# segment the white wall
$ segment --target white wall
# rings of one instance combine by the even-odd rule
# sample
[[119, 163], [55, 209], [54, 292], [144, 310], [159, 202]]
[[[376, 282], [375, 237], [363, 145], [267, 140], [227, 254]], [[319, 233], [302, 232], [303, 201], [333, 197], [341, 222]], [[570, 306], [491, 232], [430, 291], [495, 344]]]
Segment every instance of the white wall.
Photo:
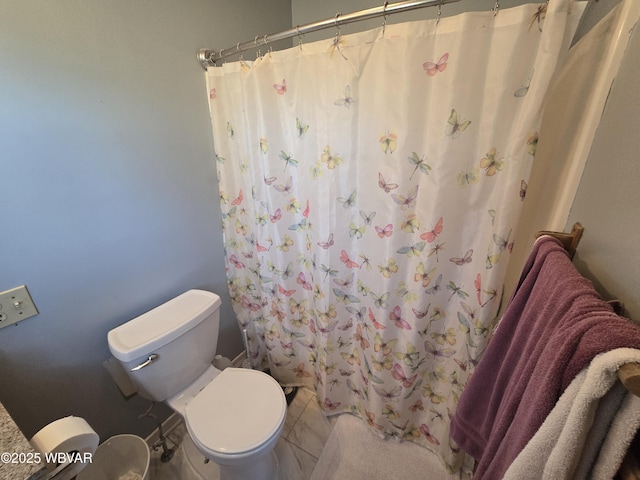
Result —
[[0, 3], [0, 133], [2, 140], [0, 217], [4, 226], [0, 239], [0, 291], [26, 283], [39, 310], [39, 315], [0, 331], [0, 399], [27, 437], [54, 419], [73, 414], [84, 417], [103, 438], [121, 432], [145, 434], [156, 428], [151, 421], [136, 418], [149, 404], [140, 398], [125, 401], [101, 364], [109, 355], [106, 339], [108, 330], [193, 287], [217, 291], [223, 299], [219, 352], [232, 357], [244, 348], [227, 292], [214, 154], [203, 71], [195, 56], [199, 48], [224, 48], [257, 35], [291, 27], [291, 1], [213, 0], [86, 0], [46, 1], [24, 0]]

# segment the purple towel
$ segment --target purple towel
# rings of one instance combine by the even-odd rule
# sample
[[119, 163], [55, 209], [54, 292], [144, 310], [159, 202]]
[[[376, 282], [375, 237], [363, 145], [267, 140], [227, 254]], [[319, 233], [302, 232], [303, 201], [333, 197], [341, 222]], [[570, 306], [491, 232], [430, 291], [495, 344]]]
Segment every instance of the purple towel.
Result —
[[451, 425], [451, 436], [460, 447], [478, 461], [474, 479], [496, 480], [502, 478], [508, 467], [540, 427], [569, 383], [599, 353], [622, 347], [640, 348], [640, 328], [630, 321], [615, 314], [610, 306], [600, 298], [591, 283], [577, 272], [559, 241], [551, 237], [543, 237], [535, 244], [500, 324], [462, 395]]

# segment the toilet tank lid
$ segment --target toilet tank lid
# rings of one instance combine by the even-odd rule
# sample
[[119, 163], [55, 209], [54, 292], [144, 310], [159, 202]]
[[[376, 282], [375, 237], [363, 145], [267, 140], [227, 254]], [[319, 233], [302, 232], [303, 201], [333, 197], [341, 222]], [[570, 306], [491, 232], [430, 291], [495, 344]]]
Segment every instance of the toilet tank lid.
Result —
[[193, 289], [109, 331], [108, 336], [109, 349], [114, 357], [123, 362], [131, 361], [148, 354], [170, 342], [195, 326], [212, 313], [220, 306], [221, 301], [218, 295], [207, 291]]

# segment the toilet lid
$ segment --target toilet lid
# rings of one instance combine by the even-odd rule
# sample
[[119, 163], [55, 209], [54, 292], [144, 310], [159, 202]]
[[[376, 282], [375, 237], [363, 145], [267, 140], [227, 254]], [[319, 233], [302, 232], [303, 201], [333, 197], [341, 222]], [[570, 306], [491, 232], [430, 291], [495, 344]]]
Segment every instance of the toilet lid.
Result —
[[275, 434], [280, 427], [286, 414], [286, 400], [282, 389], [275, 379], [263, 372], [250, 369], [228, 368], [223, 371], [188, 403], [185, 409], [185, 420], [189, 431], [195, 443], [206, 451], [228, 455], [246, 453], [260, 446]]

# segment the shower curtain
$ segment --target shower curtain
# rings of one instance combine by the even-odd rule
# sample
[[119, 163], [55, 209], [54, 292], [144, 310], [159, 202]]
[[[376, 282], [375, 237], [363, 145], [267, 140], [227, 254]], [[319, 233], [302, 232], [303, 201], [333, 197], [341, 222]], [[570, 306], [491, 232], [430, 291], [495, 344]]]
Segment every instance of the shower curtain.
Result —
[[569, 20], [577, 14], [573, 2], [552, 0], [548, 5], [527, 5], [511, 9], [394, 25], [370, 31], [297, 46], [284, 51], [270, 52], [252, 62], [242, 60], [207, 69], [207, 84], [217, 160], [229, 289], [237, 318], [248, 339], [248, 354], [254, 367], [267, 369], [284, 385], [304, 385], [314, 389], [326, 415], [347, 412], [360, 416], [375, 432], [416, 442], [436, 452], [451, 471], [458, 469], [463, 455], [449, 439], [449, 421], [460, 395], [487, 343], [501, 300], [503, 278], [536, 147], [542, 100], [557, 62], [570, 38]]

